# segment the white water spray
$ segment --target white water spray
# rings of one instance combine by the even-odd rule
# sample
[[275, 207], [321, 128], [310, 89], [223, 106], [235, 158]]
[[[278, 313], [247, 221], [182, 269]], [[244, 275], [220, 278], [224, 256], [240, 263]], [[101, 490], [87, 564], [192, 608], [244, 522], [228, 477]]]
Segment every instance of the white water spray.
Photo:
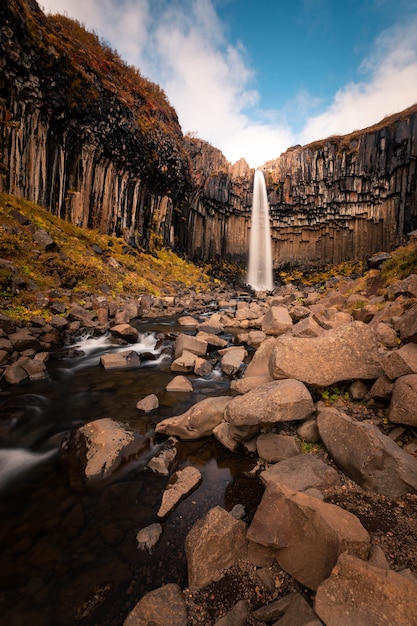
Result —
[[254, 180], [252, 212], [249, 251], [249, 260], [248, 267], [247, 284], [252, 287], [255, 291], [273, 291], [272, 252], [269, 213], [269, 207], [264, 176], [262, 170], [256, 170]]

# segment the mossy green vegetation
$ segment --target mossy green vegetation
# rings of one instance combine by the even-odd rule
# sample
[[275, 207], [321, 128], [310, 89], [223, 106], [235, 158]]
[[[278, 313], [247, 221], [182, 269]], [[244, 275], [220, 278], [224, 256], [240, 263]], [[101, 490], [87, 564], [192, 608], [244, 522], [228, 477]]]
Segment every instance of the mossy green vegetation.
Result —
[[[191, 288], [198, 292], [211, 290], [213, 283], [205, 271], [168, 250], [157, 250], [150, 254], [138, 251], [128, 246], [123, 238], [108, 236], [91, 229], [82, 229], [55, 216], [33, 203], [5, 194], [0, 194], [0, 311], [21, 319], [35, 315], [46, 315], [39, 305], [39, 293], [46, 294], [60, 287], [69, 288], [73, 297], [83, 298], [87, 294], [107, 293], [110, 297], [132, 296], [137, 297], [142, 294], [163, 295], [176, 295], [180, 289]], [[33, 228], [20, 224], [13, 211], [18, 212], [30, 221], [33, 226], [46, 231], [57, 245], [57, 249], [46, 251], [40, 248], [33, 236]], [[94, 251], [93, 246], [97, 246], [101, 253]]]
[[386, 284], [388, 284], [405, 278], [411, 274], [417, 274], [417, 242], [413, 242], [401, 247], [392, 252], [392, 258], [385, 262], [382, 269], [382, 275]]

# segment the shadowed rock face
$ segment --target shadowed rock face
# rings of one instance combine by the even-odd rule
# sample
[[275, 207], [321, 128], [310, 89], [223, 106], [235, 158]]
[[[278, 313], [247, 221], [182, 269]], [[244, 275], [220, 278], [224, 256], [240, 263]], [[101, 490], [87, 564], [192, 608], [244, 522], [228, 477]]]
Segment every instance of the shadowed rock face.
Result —
[[[76, 36], [71, 19], [61, 25], [44, 16], [34, 1], [6, 0], [1, 9], [0, 57], [2, 64], [0, 139], [0, 158], [4, 175], [0, 181], [0, 190], [33, 200], [58, 215], [81, 226], [95, 228], [110, 234], [123, 234], [128, 241], [148, 250], [152, 232], [164, 243], [196, 260], [223, 259], [246, 265], [254, 172], [243, 158], [232, 166], [221, 152], [203, 140], [183, 136], [175, 112], [159, 88], [143, 80], [143, 94], [120, 94], [115, 81], [111, 85], [105, 70], [72, 64], [71, 51], [59, 49], [62, 32]], [[270, 208], [274, 267], [289, 263], [339, 262], [394, 248], [404, 234], [417, 228], [416, 164], [417, 146], [417, 105], [370, 128], [346, 136], [329, 138], [304, 147], [296, 146], [263, 166]], [[115, 60], [105, 48], [99, 63], [104, 67]]]

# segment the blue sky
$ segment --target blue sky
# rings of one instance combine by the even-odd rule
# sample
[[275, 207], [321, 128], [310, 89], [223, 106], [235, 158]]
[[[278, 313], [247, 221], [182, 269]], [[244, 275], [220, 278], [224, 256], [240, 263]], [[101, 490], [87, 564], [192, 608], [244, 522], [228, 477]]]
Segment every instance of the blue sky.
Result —
[[253, 166], [259, 166], [296, 144], [303, 144], [335, 134], [343, 134], [366, 127], [417, 102], [417, 0], [197, 0], [39, 0], [40, 6], [47, 12], [61, 12], [77, 19], [109, 43], [129, 63], [138, 67], [143, 75], [161, 85], [178, 114], [183, 131], [193, 133], [222, 150], [231, 163], [243, 157]]

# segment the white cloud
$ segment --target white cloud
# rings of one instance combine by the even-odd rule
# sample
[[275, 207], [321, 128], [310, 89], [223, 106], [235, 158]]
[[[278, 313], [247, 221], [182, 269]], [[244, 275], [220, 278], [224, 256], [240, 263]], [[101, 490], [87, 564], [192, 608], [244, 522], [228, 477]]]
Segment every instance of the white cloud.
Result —
[[299, 137], [300, 143], [305, 143], [336, 134], [344, 134], [361, 129], [378, 122], [386, 116], [400, 111], [417, 102], [417, 19], [413, 19], [406, 25], [397, 25], [384, 32], [376, 41], [373, 53], [362, 63], [360, 68], [364, 75], [363, 82], [349, 84], [337, 92], [331, 105], [325, 112], [309, 118]]

